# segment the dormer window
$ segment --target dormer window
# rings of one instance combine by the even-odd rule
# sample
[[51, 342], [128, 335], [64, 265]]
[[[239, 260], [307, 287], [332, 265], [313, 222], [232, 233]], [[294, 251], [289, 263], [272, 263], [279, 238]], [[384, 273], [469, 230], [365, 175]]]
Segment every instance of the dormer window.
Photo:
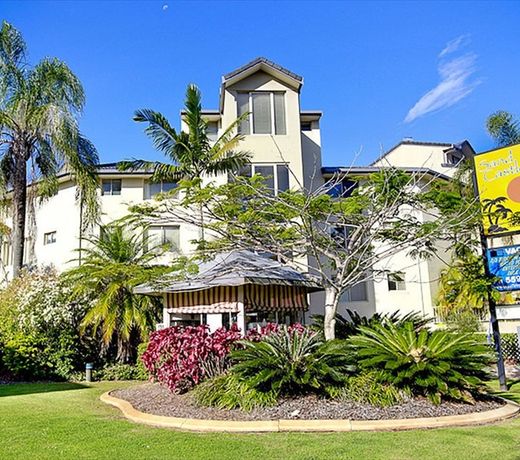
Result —
[[464, 159], [464, 156], [460, 153], [455, 151], [451, 151], [446, 153], [446, 164], [450, 166], [456, 166], [460, 164]]
[[246, 113], [250, 115], [239, 125], [239, 133], [244, 135], [255, 134], [267, 134], [286, 135], [285, 94], [282, 92], [251, 92], [247, 93], [237, 93], [237, 109], [239, 117]]

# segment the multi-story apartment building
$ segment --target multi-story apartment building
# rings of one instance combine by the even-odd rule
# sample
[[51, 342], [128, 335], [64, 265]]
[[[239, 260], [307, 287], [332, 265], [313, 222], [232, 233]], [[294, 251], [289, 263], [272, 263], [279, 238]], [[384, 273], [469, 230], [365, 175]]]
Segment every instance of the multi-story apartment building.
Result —
[[[244, 137], [239, 148], [252, 152], [250, 173], [266, 176], [276, 192], [292, 188], [312, 189], [343, 168], [339, 167], [322, 167], [320, 128], [321, 112], [316, 110], [302, 110], [300, 100], [303, 78], [288, 70], [264, 58], [259, 58], [223, 76], [220, 91], [219, 109], [204, 111], [210, 137], [217, 137], [231, 122], [244, 113], [250, 114], [239, 128]], [[388, 270], [389, 276], [355, 286], [342, 297], [339, 313], [345, 314], [345, 309], [349, 308], [368, 315], [377, 312], [387, 312], [399, 309], [403, 312], [416, 311], [433, 317], [438, 278], [442, 265], [439, 259], [417, 261], [402, 253], [382, 262], [380, 268]], [[59, 178], [59, 192], [44, 202], [37, 204], [27, 224], [26, 265], [53, 265], [60, 271], [79, 263], [77, 250], [82, 236], [82, 215], [76, 199], [76, 186], [73, 176], [64, 172]], [[457, 144], [418, 142], [406, 138], [366, 168], [347, 168], [357, 175], [371, 172], [390, 165], [449, 180], [463, 156], [475, 153], [467, 141]], [[151, 174], [146, 171], [120, 171], [115, 163], [100, 165], [98, 170], [101, 210], [100, 227], [126, 215], [130, 205], [150, 200], [158, 192], [170, 190], [175, 184], [168, 183], [154, 184], [149, 181]], [[162, 242], [171, 244], [175, 250], [188, 254], [191, 250], [190, 240], [197, 238], [198, 230], [180, 222], [170, 222], [166, 225], [152, 226], [149, 231], [153, 237]], [[9, 242], [4, 240], [1, 247], [1, 258], [6, 280], [11, 276], [11, 254]], [[311, 299], [309, 315], [323, 311], [323, 296], [314, 294]], [[228, 179], [223, 176], [211, 179], [224, 182]], [[100, 232], [99, 226], [90, 232]], [[181, 111], [181, 129], [184, 124]]]

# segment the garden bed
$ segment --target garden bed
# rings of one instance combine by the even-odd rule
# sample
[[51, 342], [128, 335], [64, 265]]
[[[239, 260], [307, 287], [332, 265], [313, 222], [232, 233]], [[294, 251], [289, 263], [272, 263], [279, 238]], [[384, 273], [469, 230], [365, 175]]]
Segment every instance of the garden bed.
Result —
[[363, 420], [406, 419], [425, 417], [436, 417], [483, 412], [502, 407], [506, 403], [496, 398], [488, 397], [478, 401], [473, 405], [461, 403], [444, 402], [436, 407], [426, 398], [411, 398], [398, 405], [382, 408], [360, 403], [336, 401], [318, 398], [310, 395], [293, 399], [282, 399], [276, 406], [265, 408], [258, 408], [249, 412], [238, 410], [228, 410], [206, 407], [200, 407], [196, 405], [190, 393], [179, 395], [172, 393], [161, 385], [149, 383], [125, 389], [111, 392], [112, 396], [128, 401], [135, 409], [149, 414], [174, 417], [198, 419], [249, 421], [289, 419], [299, 420], [338, 419]]

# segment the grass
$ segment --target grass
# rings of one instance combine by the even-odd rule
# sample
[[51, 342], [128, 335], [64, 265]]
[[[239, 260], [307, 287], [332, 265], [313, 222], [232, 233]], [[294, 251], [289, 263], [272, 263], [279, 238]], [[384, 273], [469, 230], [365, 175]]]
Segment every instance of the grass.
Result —
[[[53, 383], [49, 384], [23, 384], [0, 386], [0, 459], [7, 459], [207, 459], [253, 459], [258, 458], [281, 459], [381, 459], [389, 460], [407, 459], [501, 459], [520, 459], [520, 418], [489, 426], [400, 432], [317, 434], [310, 433], [236, 434], [194, 434], [137, 425], [122, 418], [119, 411], [100, 402], [98, 398], [104, 391], [132, 384], [119, 382], [104, 382], [89, 385]], [[506, 394], [520, 402], [520, 382], [516, 382]]]

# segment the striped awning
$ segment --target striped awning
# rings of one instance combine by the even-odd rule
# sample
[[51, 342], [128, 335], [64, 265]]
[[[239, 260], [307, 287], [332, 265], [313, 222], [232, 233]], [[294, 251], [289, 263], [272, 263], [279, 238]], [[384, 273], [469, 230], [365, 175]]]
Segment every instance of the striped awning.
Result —
[[[166, 306], [169, 313], [189, 314], [210, 313], [235, 313], [239, 312], [238, 293], [239, 286], [219, 286], [213, 288], [195, 291], [178, 292], [166, 294]], [[260, 311], [304, 311], [308, 309], [307, 292], [306, 287], [271, 285], [244, 285], [244, 307], [247, 312]]]
[[238, 306], [238, 286], [220, 286], [209, 289], [194, 291], [166, 293], [166, 306], [169, 313], [182, 313], [187, 314], [210, 313], [235, 313], [239, 311]]
[[244, 305], [246, 311], [265, 311], [300, 310], [304, 311], [308, 309], [307, 291], [304, 287], [292, 286], [270, 285], [246, 285], [244, 288]]

